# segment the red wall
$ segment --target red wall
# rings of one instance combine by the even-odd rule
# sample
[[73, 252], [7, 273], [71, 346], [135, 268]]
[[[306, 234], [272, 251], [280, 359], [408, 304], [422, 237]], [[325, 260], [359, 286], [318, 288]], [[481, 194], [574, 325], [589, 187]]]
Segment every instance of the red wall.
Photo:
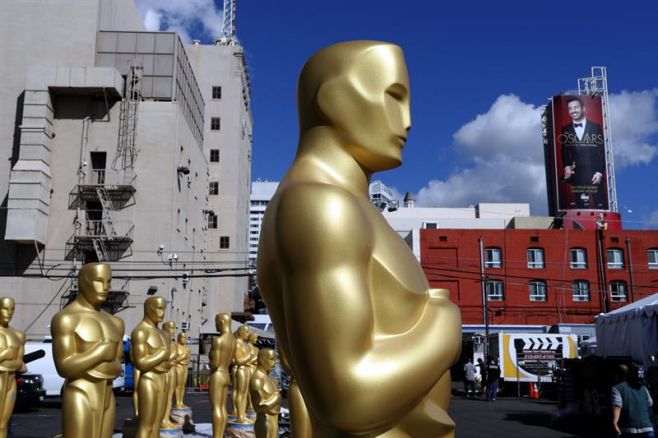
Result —
[[[421, 251], [421, 263], [432, 288], [449, 288], [451, 298], [461, 309], [464, 324], [482, 324], [482, 285], [480, 273], [480, 253], [478, 239], [482, 237], [483, 247], [499, 247], [502, 251], [502, 268], [485, 268], [485, 277], [504, 281], [504, 301], [489, 301], [489, 324], [527, 324], [592, 323], [596, 315], [606, 310], [610, 311], [658, 291], [658, 269], [649, 269], [647, 249], [658, 248], [658, 231], [588, 230], [515, 230], [422, 229], [420, 233]], [[602, 244], [603, 268], [608, 286], [612, 280], [623, 280], [628, 284], [628, 302], [611, 302], [607, 288], [601, 286], [597, 241], [600, 237]], [[530, 301], [528, 283], [532, 280], [544, 280], [547, 284], [547, 302]], [[574, 302], [572, 298], [572, 284], [574, 280], [589, 280], [590, 298], [589, 302]], [[621, 248], [624, 255], [624, 269], [608, 269], [606, 261], [606, 248]], [[527, 248], [544, 248], [544, 269], [531, 269], [527, 267]], [[587, 269], [571, 269], [569, 248], [585, 248], [587, 252]], [[631, 265], [627, 252], [626, 239], [629, 239], [631, 250]], [[629, 268], [633, 274], [632, 289]]]

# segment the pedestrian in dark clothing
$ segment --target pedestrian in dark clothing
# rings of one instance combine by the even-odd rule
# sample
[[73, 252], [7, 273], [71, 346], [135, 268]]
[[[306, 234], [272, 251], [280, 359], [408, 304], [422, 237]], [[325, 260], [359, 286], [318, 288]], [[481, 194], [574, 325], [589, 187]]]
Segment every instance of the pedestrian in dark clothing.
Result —
[[651, 420], [651, 408], [653, 401], [647, 389], [640, 380], [637, 366], [631, 366], [630, 373], [626, 366], [622, 365], [620, 368], [622, 375], [627, 373], [627, 379], [613, 387], [611, 396], [613, 415], [613, 426], [617, 434], [624, 438], [655, 438], [653, 426]]
[[498, 382], [500, 375], [500, 368], [496, 361], [492, 360], [489, 364], [487, 368], [486, 394], [487, 401], [495, 401], [498, 389]]
[[476, 367], [479, 368], [480, 378], [481, 376], [480, 385], [482, 390], [482, 394], [484, 395], [486, 391], [486, 365], [482, 358], [478, 358]]

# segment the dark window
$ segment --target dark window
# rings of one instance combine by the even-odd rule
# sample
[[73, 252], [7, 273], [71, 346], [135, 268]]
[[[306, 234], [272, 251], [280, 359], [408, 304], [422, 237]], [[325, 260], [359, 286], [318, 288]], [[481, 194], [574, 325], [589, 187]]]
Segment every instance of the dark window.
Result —
[[504, 298], [504, 288], [503, 281], [499, 280], [490, 280], [485, 283], [485, 289], [488, 301], [502, 301]]
[[575, 280], [572, 285], [572, 298], [574, 302], [579, 301], [590, 301], [589, 292], [589, 282], [584, 280]]
[[544, 250], [541, 248], [529, 248], [527, 251], [527, 267], [531, 269], [540, 269], [544, 268]]
[[502, 268], [502, 252], [500, 248], [485, 248], [485, 267], [490, 268]]
[[211, 117], [211, 130], [215, 131], [219, 131], [220, 129], [220, 118], [218, 117]]
[[587, 269], [587, 257], [586, 250], [582, 248], [574, 248], [570, 250], [570, 267], [573, 269]]
[[220, 160], [220, 153], [219, 149], [211, 149], [210, 152], [210, 162], [219, 162]]
[[220, 236], [219, 248], [222, 249], [229, 249], [230, 247], [230, 237], [228, 236]]
[[222, 95], [222, 87], [220, 86], [213, 86], [212, 89], [212, 99], [221, 99]]
[[608, 269], [622, 269], [624, 266], [624, 260], [623, 251], [618, 248], [612, 248], [607, 250], [607, 263]]
[[530, 301], [547, 301], [547, 286], [545, 281], [541, 280], [534, 280], [529, 282], [529, 297]]
[[211, 212], [209, 213], [208, 214], [208, 228], [211, 229], [217, 229], [217, 215], [212, 212]]
[[610, 300], [614, 302], [623, 302], [627, 301], [627, 287], [626, 282], [622, 281], [611, 281], [610, 286]]
[[218, 195], [218, 182], [216, 181], [211, 181], [209, 184], [209, 195]]

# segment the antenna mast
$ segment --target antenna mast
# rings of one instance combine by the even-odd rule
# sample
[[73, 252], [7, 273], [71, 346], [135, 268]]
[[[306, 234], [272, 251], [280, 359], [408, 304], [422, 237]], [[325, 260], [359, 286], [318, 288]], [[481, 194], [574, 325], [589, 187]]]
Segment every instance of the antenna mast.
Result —
[[221, 35], [216, 41], [216, 44], [227, 45], [238, 45], [239, 43], [236, 34], [236, 0], [224, 0], [223, 5], [223, 23]]

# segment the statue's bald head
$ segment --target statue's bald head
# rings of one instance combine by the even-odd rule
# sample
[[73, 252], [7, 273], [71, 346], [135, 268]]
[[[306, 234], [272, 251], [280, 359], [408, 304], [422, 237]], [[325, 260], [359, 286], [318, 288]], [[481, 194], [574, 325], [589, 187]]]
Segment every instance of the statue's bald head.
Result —
[[[302, 136], [311, 129], [318, 126], [332, 127], [350, 151], [361, 164], [372, 171], [395, 167], [401, 163], [400, 151], [410, 127], [409, 102], [409, 82], [402, 50], [397, 46], [389, 43], [374, 41], [353, 41], [336, 44], [319, 51], [306, 62], [299, 76], [297, 97], [299, 114], [300, 132]], [[394, 100], [386, 99], [386, 95], [392, 96]]]

